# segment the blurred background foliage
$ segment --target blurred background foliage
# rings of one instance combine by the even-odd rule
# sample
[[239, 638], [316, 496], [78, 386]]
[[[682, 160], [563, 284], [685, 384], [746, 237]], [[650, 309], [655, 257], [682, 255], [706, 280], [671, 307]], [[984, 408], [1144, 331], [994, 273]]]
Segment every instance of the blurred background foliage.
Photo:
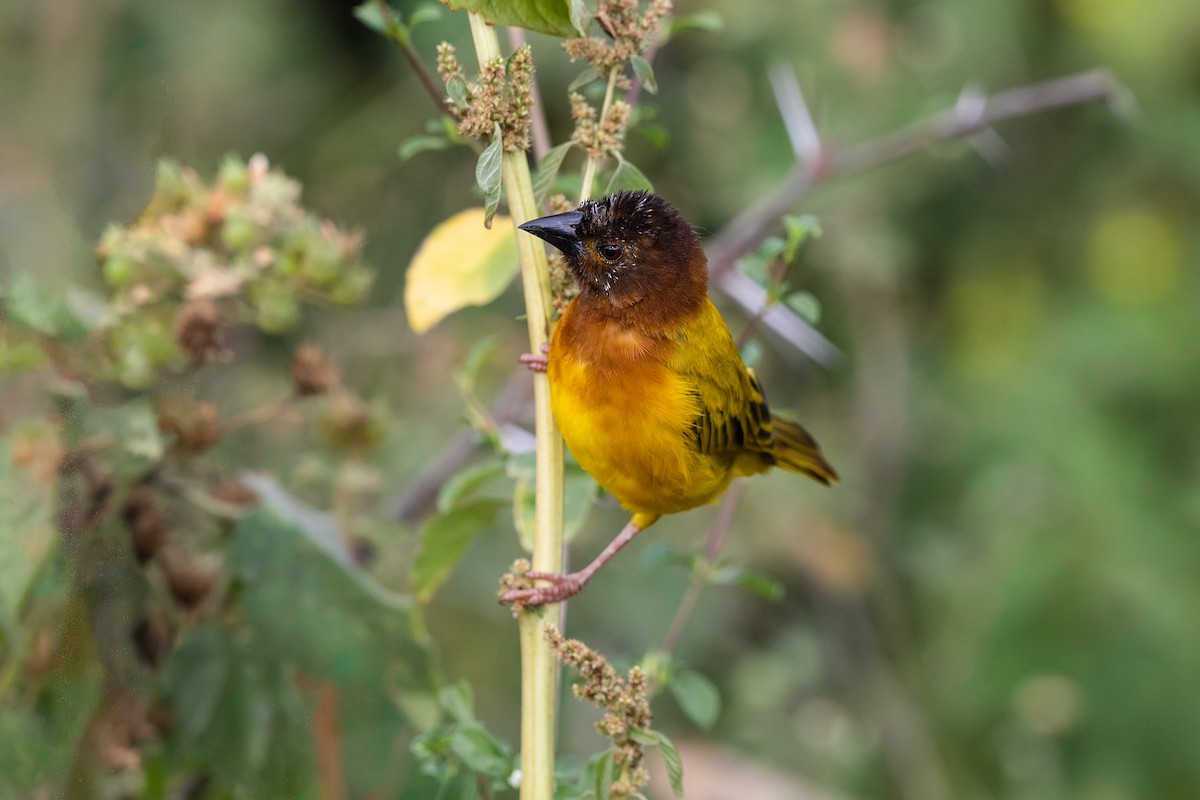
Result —
[[[821, 300], [820, 327], [848, 356], [829, 371], [798, 357], [789, 344], [765, 335], [759, 369], [776, 408], [799, 413], [846, 479], [830, 492], [775, 474], [751, 483], [737, 513], [728, 555], [787, 587], [780, 601], [725, 587], [705, 592], [676, 657], [717, 684], [722, 704], [712, 732], [700, 731], [666, 696], [656, 700], [657, 724], [681, 744], [689, 798], [1192, 798], [1200, 796], [1200, 640], [1194, 623], [1200, 592], [1200, 276], [1200, 7], [1192, 0], [930, 0], [926, 2], [715, 0], [678, 11], [716, 10], [725, 30], [680, 35], [654, 61], [660, 94], [639, 100], [654, 126], [631, 135], [627, 154], [702, 231], [712, 233], [783, 178], [794, 159], [766, 74], [780, 60], [796, 70], [827, 143], [854, 143], [909, 124], [953, 103], [964, 84], [995, 90], [1103, 65], [1131, 89], [1137, 110], [1123, 119], [1098, 105], [1003, 124], [1001, 158], [983, 159], [965, 142], [949, 143], [885, 169], [821, 188], [801, 209], [819, 216], [824, 235], [803, 253], [792, 280]], [[433, 797], [408, 766], [411, 737], [440, 717], [431, 695], [441, 680], [468, 680], [477, 711], [451, 704], [452, 741], [478, 719], [510, 742], [517, 732], [518, 660], [513, 620], [494, 600], [497, 577], [519, 551], [510, 516], [477, 499], [462, 524], [486, 527], [418, 621], [405, 596], [419, 526], [390, 522], [389, 508], [463, 424], [455, 371], [481, 338], [497, 339], [473, 390], [490, 402], [523, 349], [518, 290], [414, 336], [399, 303], [406, 265], [427, 231], [476, 200], [473, 156], [460, 147], [400, 161], [396, 145], [423, 130], [435, 110], [396, 48], [355, 21], [348, 3], [9, 0], [0, 9], [0, 280], [102, 291], [94, 247], [108, 223], [127, 224], [147, 206], [159, 157], [172, 157], [211, 181], [227, 153], [262, 153], [303, 185], [305, 207], [367, 235], [363, 259], [378, 272], [368, 302], [355, 309], [317, 307], [289, 334], [239, 333], [236, 362], [188, 378], [228, 418], [268, 401], [286, 387], [293, 344], [319, 343], [365, 399], [347, 413], [372, 430], [369, 456], [323, 445], [313, 416], [284, 416], [226, 437], [205, 458], [213, 474], [258, 469], [320, 509], [351, 501], [367, 521], [353, 534], [355, 565], [320, 556], [329, 520], [284, 526], [258, 511], [240, 521], [221, 555], [220, 572], [239, 587], [242, 618], [216, 623], [181, 599], [169, 626], [187, 632], [153, 678], [168, 717], [156, 718], [113, 686], [68, 575], [75, 551], [25, 523], [44, 518], [53, 468], [46, 369], [0, 377], [0, 494], [5, 510], [0, 677], [0, 788], [5, 796], [212, 797]], [[652, 555], [700, 549], [716, 509], [666, 519], [571, 603], [570, 634], [629, 664], [660, 645], [690, 578]], [[577, 72], [552, 39], [530, 36], [554, 140], [571, 130], [564, 90]], [[582, 755], [600, 748], [590, 709], [564, 703], [563, 751]], [[428, 63], [443, 38], [470, 52], [466, 19], [448, 13], [413, 34]], [[601, 498], [576, 542], [581, 560], [620, 527], [621, 511]], [[132, 595], [119, 589], [87, 607], [113, 610]], [[148, 425], [129, 409], [122, 420], [92, 420], [101, 427]], [[437, 666], [421, 661], [429, 628]], [[745, 318], [722, 303], [735, 331]]]

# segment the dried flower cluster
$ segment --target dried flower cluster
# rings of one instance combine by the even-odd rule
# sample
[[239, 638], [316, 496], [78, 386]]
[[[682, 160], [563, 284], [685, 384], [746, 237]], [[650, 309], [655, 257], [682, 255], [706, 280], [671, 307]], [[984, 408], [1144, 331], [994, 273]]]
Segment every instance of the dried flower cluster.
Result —
[[649, 703], [647, 675], [638, 667], [633, 667], [624, 681], [604, 657], [580, 641], [566, 639], [556, 627], [548, 624], [544, 630], [547, 641], [558, 659], [577, 670], [584, 680], [572, 686], [575, 696], [598, 706], [606, 715], [596, 726], [598, 731], [611, 741], [614, 754], [614, 763], [620, 767], [620, 777], [613, 783], [610, 796], [614, 798], [631, 798], [650, 780], [644, 764], [644, 748], [629, 736], [632, 729], [648, 730], [653, 719]]
[[588, 62], [600, 75], [607, 76], [612, 69], [626, 62], [643, 51], [652, 35], [656, 32], [662, 19], [670, 12], [672, 5], [671, 0], [651, 0], [644, 13], [639, 13], [639, 0], [602, 0], [598, 5], [596, 19], [611, 41], [606, 41], [596, 37], [581, 37], [564, 42], [564, 48], [572, 61], [581, 60]]
[[348, 304], [361, 300], [372, 283], [372, 274], [361, 262], [362, 237], [319, 218], [298, 206], [300, 186], [258, 155], [247, 163], [232, 157], [226, 160], [212, 185], [204, 183], [195, 171], [166, 160], [158, 166], [153, 197], [138, 220], [126, 227], [109, 226], [96, 251], [111, 295], [97, 334], [103, 349], [99, 378], [114, 377], [132, 388], [147, 389], [159, 368], [207, 364], [222, 354], [224, 323], [251, 320], [266, 332], [282, 332], [298, 322], [302, 300]]
[[479, 139], [490, 139], [497, 124], [502, 133], [505, 150], [511, 152], [525, 151], [529, 146], [531, 118], [533, 104], [532, 93], [534, 69], [531, 50], [527, 44], [516, 50], [507, 59], [495, 58], [484, 65], [477, 81], [469, 82], [458, 60], [453, 46], [444, 42], [438, 46], [438, 71], [447, 88], [448, 102], [459, 116], [459, 131], [462, 135]]
[[630, 114], [630, 106], [622, 100], [612, 101], [601, 120], [597, 120], [597, 111], [579, 93], [571, 93], [569, 97], [574, 127], [572, 139], [582, 147], [590, 157], [597, 159], [616, 154], [623, 148], [626, 130]]

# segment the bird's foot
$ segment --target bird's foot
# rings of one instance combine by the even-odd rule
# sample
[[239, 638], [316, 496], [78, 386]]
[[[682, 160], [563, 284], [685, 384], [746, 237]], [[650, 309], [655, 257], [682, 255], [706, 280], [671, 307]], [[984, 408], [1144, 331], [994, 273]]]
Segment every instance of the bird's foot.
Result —
[[529, 580], [539, 580], [549, 582], [549, 586], [537, 586], [529, 588], [515, 588], [504, 591], [499, 598], [501, 604], [524, 607], [530, 607], [562, 602], [580, 592], [586, 583], [586, 578], [579, 572], [564, 575], [534, 571], [528, 571], [522, 577]]
[[522, 354], [518, 360], [533, 372], [545, 373], [548, 368], [548, 357], [549, 347], [548, 343], [544, 343], [540, 346], [541, 354], [530, 353]]

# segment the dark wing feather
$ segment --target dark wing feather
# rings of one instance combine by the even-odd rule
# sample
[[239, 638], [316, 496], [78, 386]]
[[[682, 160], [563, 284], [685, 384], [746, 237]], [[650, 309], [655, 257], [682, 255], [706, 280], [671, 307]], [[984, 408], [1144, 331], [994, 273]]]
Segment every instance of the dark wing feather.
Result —
[[744, 366], [732, 337], [716, 309], [710, 303], [698, 319], [681, 330], [678, 337], [679, 345], [672, 356], [670, 368], [687, 384], [689, 392], [696, 402], [697, 413], [690, 423], [691, 441], [699, 452], [714, 455], [760, 452], [768, 461], [772, 460], [773, 438], [771, 416], [760, 384], [752, 372]]

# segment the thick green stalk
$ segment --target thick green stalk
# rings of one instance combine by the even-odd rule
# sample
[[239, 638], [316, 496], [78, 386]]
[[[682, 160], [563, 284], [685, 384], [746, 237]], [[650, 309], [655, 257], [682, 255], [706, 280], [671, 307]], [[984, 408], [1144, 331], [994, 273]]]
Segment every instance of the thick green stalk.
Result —
[[[582, 185], [580, 197], [580, 203], [590, 198], [595, 175], [603, 158], [589, 155], [585, 163], [582, 178]], [[621, 67], [617, 66], [610, 71], [604, 99], [598, 119], [602, 126], [608, 113], [613, 99], [616, 81]]]
[[[543, 635], [543, 625], [558, 607], [550, 606], [520, 612], [518, 621], [522, 661], [521, 800], [553, 800], [558, 683], [558, 664]], [[562, 441], [550, 409], [549, 387], [545, 374], [535, 373], [536, 455], [536, 509], [532, 563], [535, 570], [555, 573], [562, 572], [563, 544], [562, 517], [563, 479]], [[537, 353], [548, 340], [551, 293], [544, 245], [533, 237], [518, 231], [517, 240], [531, 351]], [[517, 226], [538, 216], [528, 164], [524, 152], [504, 152], [502, 159], [502, 180], [512, 222]], [[480, 66], [501, 56], [497, 33], [478, 14], [470, 13], [470, 26]]]

